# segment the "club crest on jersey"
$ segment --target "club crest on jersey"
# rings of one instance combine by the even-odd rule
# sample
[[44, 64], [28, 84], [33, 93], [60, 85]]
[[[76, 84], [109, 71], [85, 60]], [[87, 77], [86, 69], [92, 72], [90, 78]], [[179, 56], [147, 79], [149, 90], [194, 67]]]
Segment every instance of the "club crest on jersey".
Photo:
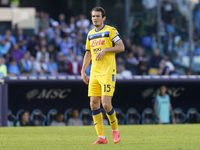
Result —
[[100, 40], [102, 39], [98, 40], [93, 40], [91, 46], [92, 47], [99, 46], [100, 45], [104, 45], [105, 44], [105, 40]]

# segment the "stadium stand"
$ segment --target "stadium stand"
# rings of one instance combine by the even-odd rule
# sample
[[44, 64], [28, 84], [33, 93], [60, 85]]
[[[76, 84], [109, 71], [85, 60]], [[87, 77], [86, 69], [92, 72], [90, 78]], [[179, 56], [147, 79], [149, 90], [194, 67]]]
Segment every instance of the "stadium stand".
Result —
[[145, 111], [142, 112], [142, 124], [155, 124], [155, 120], [153, 110], [151, 108], [147, 108], [143, 110]]
[[68, 119], [72, 117], [72, 108], [68, 108], [64, 113], [64, 122], [67, 123]]
[[141, 115], [137, 112], [137, 110], [133, 108], [129, 108], [126, 113], [126, 124], [140, 124], [141, 119]]
[[46, 117], [42, 112], [42, 111], [38, 109], [34, 109], [36, 110], [33, 110], [31, 114], [30, 119], [34, 124], [36, 126], [45, 126], [46, 121]]
[[118, 120], [118, 124], [119, 124], [123, 125], [125, 122], [126, 116], [125, 115], [120, 108], [115, 108], [116, 116]]
[[190, 108], [187, 112], [187, 123], [199, 123], [200, 121], [200, 114], [198, 112], [195, 108]]
[[56, 116], [58, 112], [58, 110], [54, 109], [52, 109], [48, 111], [47, 116], [47, 125], [50, 125], [52, 121], [54, 121], [56, 118]]
[[175, 119], [177, 124], [185, 123], [186, 119], [187, 119], [185, 114], [182, 110], [181, 108], [175, 108], [173, 112], [174, 114]]
[[81, 119], [82, 119], [84, 125], [91, 125], [92, 120], [92, 116], [91, 111], [90, 109], [85, 109], [87, 108], [83, 109], [80, 111], [80, 116], [79, 114], [80, 118]]
[[16, 120], [16, 118], [13, 114], [11, 110], [8, 110], [8, 114], [7, 114], [8, 116], [8, 120], [10, 124], [10, 126], [13, 126]]

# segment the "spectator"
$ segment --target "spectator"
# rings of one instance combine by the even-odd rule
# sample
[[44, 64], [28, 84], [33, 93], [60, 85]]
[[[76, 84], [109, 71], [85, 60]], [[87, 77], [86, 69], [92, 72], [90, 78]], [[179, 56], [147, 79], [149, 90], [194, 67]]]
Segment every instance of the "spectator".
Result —
[[28, 112], [27, 110], [23, 112], [21, 116], [21, 119], [15, 123], [15, 126], [19, 127], [22, 126], [34, 126], [34, 124], [31, 120], [30, 122], [30, 115], [29, 110]]
[[55, 46], [53, 44], [49, 44], [47, 48], [48, 54], [49, 52], [49, 57], [54, 57], [55, 61], [56, 59], [57, 51], [56, 53]]
[[149, 69], [148, 74], [158, 74], [157, 68], [158, 69], [159, 68], [159, 64], [162, 58], [160, 55], [160, 53], [159, 49], [155, 49], [152, 56], [150, 57], [149, 64]]
[[140, 60], [140, 61], [138, 65], [138, 73], [136, 74], [141, 75], [147, 75], [148, 67], [148, 61], [146, 56], [144, 55], [143, 55]]
[[11, 47], [11, 44], [10, 43], [5, 41], [6, 40], [2, 40], [0, 43], [0, 57], [1, 57], [8, 53]]
[[169, 67], [166, 65], [166, 60], [164, 59], [163, 58], [160, 62], [160, 66], [158, 70], [158, 75], [169, 75], [170, 73]]
[[131, 71], [133, 74], [137, 74], [137, 66], [139, 62], [136, 57], [135, 57], [133, 53], [129, 53], [129, 56], [128, 56], [126, 64], [125, 64], [127, 69]]
[[77, 75], [81, 73], [81, 66], [79, 62], [78, 61], [78, 57], [79, 56], [75, 55], [73, 60], [69, 62], [69, 74], [72, 74]]
[[55, 120], [51, 122], [50, 126], [65, 126], [67, 125], [63, 122], [64, 118], [64, 117], [63, 113], [58, 113], [56, 116], [56, 120]]
[[70, 48], [67, 56], [66, 57], [69, 62], [74, 60], [74, 56], [76, 55], [73, 54], [73, 50], [74, 49]]
[[41, 16], [39, 23], [39, 27], [40, 31], [42, 29], [47, 29], [50, 25], [49, 20], [48, 22], [47, 14], [45, 12], [41, 11], [40, 14], [40, 18]]
[[117, 73], [120, 73], [124, 70], [125, 66], [124, 64], [126, 63], [124, 62], [122, 57], [118, 57], [117, 60], [117, 64], [116, 69], [117, 67]]
[[147, 0], [143, 0], [142, 3], [145, 9], [146, 17], [147, 22], [149, 23], [151, 19], [155, 19], [156, 15], [156, 11], [155, 8], [157, 5], [157, 0], [150, 0], [152, 1]]
[[70, 21], [69, 25], [72, 32], [74, 32], [76, 28], [75, 17], [72, 16], [70, 19]]
[[57, 21], [53, 21], [52, 23], [52, 27], [50, 27], [46, 30], [46, 34], [48, 38], [48, 40], [52, 40], [55, 36], [55, 35], [59, 35], [60, 37], [61, 33], [61, 32], [59, 28], [59, 23]]
[[67, 74], [69, 71], [69, 67], [67, 62], [66, 57], [64, 54], [60, 53], [58, 55], [58, 72], [61, 74]]
[[21, 74], [26, 75], [32, 74], [33, 72], [33, 65], [32, 61], [29, 60], [30, 54], [30, 53], [31, 52], [27, 51], [24, 56], [22, 60], [20, 62], [19, 66]]
[[42, 57], [45, 61], [45, 62], [49, 62], [49, 54], [46, 49], [46, 47], [42, 47], [40, 52], [39, 50], [36, 55], [36, 61], [40, 61]]
[[2, 57], [0, 57], [0, 78], [8, 76], [7, 75], [7, 68], [5, 64], [4, 65], [4, 61]]
[[36, 73], [39, 75], [48, 75], [49, 73], [48, 69], [47, 64], [45, 61], [45, 59], [41, 57], [40, 60], [41, 61], [36, 61], [35, 64], [34, 68], [35, 68]]
[[76, 25], [81, 32], [85, 34], [86, 34], [90, 31], [89, 30], [90, 23], [88, 19], [85, 18], [87, 17], [83, 14], [80, 14], [79, 16], [79, 20], [76, 22]]
[[19, 63], [23, 57], [24, 56], [24, 52], [19, 48], [18, 44], [15, 44], [12, 51], [11, 50], [11, 55], [14, 60], [16, 60], [17, 63]]
[[146, 27], [146, 31], [148, 36], [152, 36], [156, 35], [157, 31], [157, 23], [156, 25], [155, 19], [151, 19], [149, 23]]
[[27, 50], [27, 40], [25, 39], [23, 40], [19, 42], [18, 43], [21, 50], [22, 48], [22, 50], [25, 54]]
[[60, 15], [59, 13], [59, 23], [61, 27], [64, 27], [66, 25], [65, 16], [62, 12]]
[[6, 30], [5, 35], [1, 38], [4, 39], [8, 42], [10, 42], [10, 44], [15, 45], [16, 44], [16, 40], [14, 36], [12, 34], [11, 30]]
[[79, 117], [79, 111], [76, 109], [75, 108], [72, 112], [72, 118], [69, 119], [67, 123], [68, 126], [82, 126], [83, 125], [83, 121], [77, 117]]
[[71, 45], [68, 40], [68, 37], [64, 37], [66, 38], [63, 38], [62, 42], [60, 44], [60, 52], [64, 54], [64, 55], [68, 55], [69, 50], [71, 46]]
[[15, 38], [16, 38], [17, 42], [19, 42], [23, 41], [26, 37], [24, 34], [23, 29], [18, 29], [17, 32], [17, 34]]
[[168, 1], [164, 1], [163, 3], [162, 12], [162, 21], [163, 19], [165, 23], [169, 23], [173, 17], [175, 12], [173, 2]]
[[199, 3], [195, 5], [194, 12], [194, 20], [195, 26], [197, 30], [198, 34], [198, 37], [200, 37], [200, 0]]
[[20, 73], [19, 67], [18, 66], [16, 60], [13, 59], [10, 63], [8, 67], [8, 73], [11, 75], [19, 75]]
[[171, 104], [169, 95], [165, 92], [167, 92], [167, 87], [164, 85], [163, 84], [160, 88], [160, 94], [156, 95], [155, 99], [154, 100], [154, 104], [153, 108], [155, 115], [158, 124], [169, 124], [170, 122], [170, 115], [171, 113], [172, 123], [174, 124], [176, 123], [175, 118], [173, 113], [173, 109]]
[[30, 39], [27, 45], [27, 49], [29, 49], [31, 53], [31, 55], [36, 53], [34, 51], [35, 46], [39, 43], [38, 42], [35, 36], [33, 34], [30, 38]]
[[58, 67], [56, 62], [55, 61], [54, 57], [50, 57], [50, 60], [47, 64], [48, 72], [52, 75], [57, 75], [58, 73]]
[[188, 21], [190, 10], [189, 9], [189, 0], [177, 0], [178, 7], [179, 11], [183, 16], [187, 18]]

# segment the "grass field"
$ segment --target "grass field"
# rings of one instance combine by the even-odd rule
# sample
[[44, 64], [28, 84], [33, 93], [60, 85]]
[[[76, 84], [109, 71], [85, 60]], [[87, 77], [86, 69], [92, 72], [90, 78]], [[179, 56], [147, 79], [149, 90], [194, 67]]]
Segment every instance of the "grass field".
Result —
[[187, 150], [200, 150], [200, 125], [135, 125], [129, 126], [125, 125], [123, 126], [119, 126], [120, 134], [122, 139], [120, 143], [114, 144], [112, 140], [112, 133], [109, 125], [105, 127], [105, 131], [108, 142], [108, 144], [102, 145], [91, 145], [97, 138], [94, 127], [93, 126], [75, 127], [26, 127], [0, 128], [0, 150], [64, 150]]

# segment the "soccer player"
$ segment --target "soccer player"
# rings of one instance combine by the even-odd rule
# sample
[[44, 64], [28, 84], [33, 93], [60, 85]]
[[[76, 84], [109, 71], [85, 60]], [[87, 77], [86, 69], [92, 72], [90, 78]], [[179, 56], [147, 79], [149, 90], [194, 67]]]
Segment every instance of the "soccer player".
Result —
[[156, 119], [157, 119], [158, 124], [169, 124], [170, 122], [170, 113], [172, 118], [172, 123], [174, 124], [176, 123], [175, 118], [173, 113], [173, 109], [171, 104], [169, 95], [165, 92], [167, 92], [167, 87], [165, 85], [161, 85], [163, 86], [160, 86], [160, 94], [156, 95], [155, 99], [154, 100], [154, 106], [153, 106]]
[[91, 10], [91, 16], [92, 22], [95, 28], [91, 30], [88, 34], [86, 42], [86, 52], [84, 57], [83, 64], [81, 72], [82, 78], [85, 83], [88, 84], [88, 79], [85, 71], [91, 60], [92, 62], [88, 92], [88, 96], [90, 97], [90, 105], [94, 122], [95, 127], [98, 137], [97, 141], [92, 144], [107, 144], [107, 140], [105, 136], [103, 124], [103, 119], [100, 107], [101, 102], [107, 114], [106, 114], [109, 120], [113, 133], [113, 143], [117, 143], [121, 140], [118, 129], [118, 122], [115, 111], [111, 104], [113, 94], [115, 89], [116, 71], [116, 66], [115, 53], [124, 52], [124, 45], [117, 30], [113, 27], [104, 24], [105, 18], [106, 20], [106, 15], [105, 10], [101, 7], [96, 7]]

